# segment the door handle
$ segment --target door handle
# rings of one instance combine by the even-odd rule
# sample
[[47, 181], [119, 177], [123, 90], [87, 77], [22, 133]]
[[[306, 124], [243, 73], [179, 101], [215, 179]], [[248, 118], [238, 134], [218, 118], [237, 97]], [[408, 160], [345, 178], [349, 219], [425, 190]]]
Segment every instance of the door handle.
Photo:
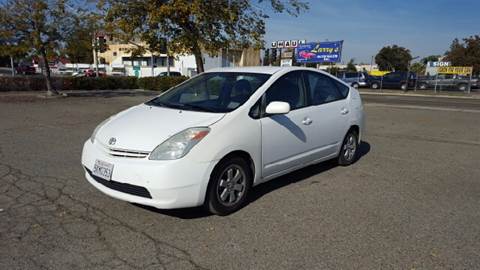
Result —
[[313, 122], [309, 117], [305, 117], [302, 122], [302, 124], [307, 125], [309, 125]]
[[342, 108], [341, 110], [341, 114], [344, 115], [348, 114], [349, 112], [350, 111], [346, 108]]

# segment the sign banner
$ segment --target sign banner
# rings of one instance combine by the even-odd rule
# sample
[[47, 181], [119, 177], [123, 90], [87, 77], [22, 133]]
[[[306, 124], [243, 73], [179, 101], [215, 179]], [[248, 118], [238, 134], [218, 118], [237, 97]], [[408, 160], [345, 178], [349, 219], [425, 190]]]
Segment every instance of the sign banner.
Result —
[[343, 39], [342, 41], [328, 42], [316, 42], [299, 45], [296, 49], [296, 58], [297, 62], [302, 63], [336, 63], [341, 62], [341, 58], [343, 43]]
[[441, 67], [438, 67], [438, 73], [445, 74], [450, 74], [467, 75], [472, 74], [473, 68], [473, 67], [452, 66], [451, 66], [445, 66]]
[[271, 47], [274, 48], [295, 48], [299, 46], [297, 45], [305, 44], [306, 42], [306, 40], [301, 40], [293, 39], [291, 40], [284, 40], [274, 41], [271, 43]]
[[441, 61], [434, 62], [428, 61], [427, 65], [430, 67], [444, 67], [451, 66], [451, 62]]

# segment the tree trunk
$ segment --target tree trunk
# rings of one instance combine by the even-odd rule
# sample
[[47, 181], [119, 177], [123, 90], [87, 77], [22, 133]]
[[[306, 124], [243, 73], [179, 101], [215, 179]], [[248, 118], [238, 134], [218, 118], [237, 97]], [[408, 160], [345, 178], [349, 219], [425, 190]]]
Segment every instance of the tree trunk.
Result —
[[48, 62], [45, 49], [42, 49], [41, 51], [41, 55], [40, 57], [43, 64], [43, 74], [45, 78], [47, 91], [47, 95], [50, 96], [59, 95], [59, 92], [53, 87], [51, 79], [50, 68], [48, 64]]
[[193, 51], [195, 58], [197, 69], [198, 74], [203, 73], [205, 71], [204, 68], [204, 64], [202, 55], [201, 51], [198, 46], [196, 46]]

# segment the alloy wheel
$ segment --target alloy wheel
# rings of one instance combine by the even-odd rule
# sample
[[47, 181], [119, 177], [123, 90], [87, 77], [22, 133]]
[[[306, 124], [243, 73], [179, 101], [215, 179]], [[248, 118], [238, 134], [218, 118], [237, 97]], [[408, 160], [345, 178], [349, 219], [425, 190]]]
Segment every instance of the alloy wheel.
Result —
[[343, 153], [345, 160], [350, 161], [355, 157], [355, 155], [357, 148], [357, 142], [355, 136], [354, 136], [351, 134], [349, 134], [343, 148]]
[[236, 204], [241, 200], [245, 193], [247, 183], [246, 179], [246, 175], [242, 168], [237, 165], [233, 164], [224, 169], [224, 170], [221, 174], [220, 179], [218, 182], [216, 194], [219, 202], [226, 206], [231, 206]]

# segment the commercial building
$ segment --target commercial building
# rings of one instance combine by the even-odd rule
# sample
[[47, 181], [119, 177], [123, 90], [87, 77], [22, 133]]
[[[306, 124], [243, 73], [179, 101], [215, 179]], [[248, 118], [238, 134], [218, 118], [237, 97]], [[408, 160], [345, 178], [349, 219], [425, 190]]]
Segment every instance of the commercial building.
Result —
[[[177, 71], [186, 76], [192, 76], [196, 74], [196, 64], [194, 55], [177, 55], [171, 56], [168, 61], [166, 54], [151, 53], [148, 49], [141, 55], [132, 56], [131, 51], [136, 48], [136, 44], [114, 43], [108, 43], [108, 49], [104, 52], [99, 54], [100, 62], [107, 64], [111, 68], [106, 72], [108, 73], [115, 69], [115, 73], [124, 71], [124, 75], [141, 77], [156, 76], [161, 73], [167, 71], [169, 60], [170, 71]], [[205, 70], [219, 67], [242, 66], [257, 66], [261, 64], [260, 55], [260, 51], [252, 48], [247, 49], [235, 50], [222, 50], [215, 56], [211, 56], [206, 53], [203, 53], [204, 64]]]

